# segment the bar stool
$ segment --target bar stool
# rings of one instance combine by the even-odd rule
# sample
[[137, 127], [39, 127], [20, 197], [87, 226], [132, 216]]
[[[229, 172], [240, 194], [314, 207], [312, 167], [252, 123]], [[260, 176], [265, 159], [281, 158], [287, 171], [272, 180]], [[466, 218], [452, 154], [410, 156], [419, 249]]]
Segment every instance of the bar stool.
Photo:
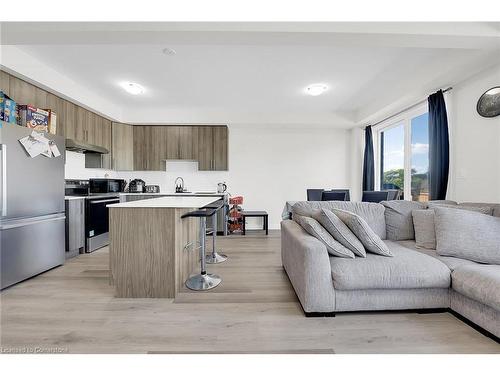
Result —
[[210, 264], [217, 264], [226, 261], [228, 257], [224, 254], [218, 252], [216, 248], [217, 226], [217, 214], [220, 209], [224, 206], [224, 201], [220, 200], [203, 207], [203, 209], [211, 209], [215, 210], [215, 214], [213, 215], [212, 224], [213, 228], [212, 229], [212, 253], [206, 255], [206, 262]]
[[189, 212], [181, 216], [182, 219], [192, 217], [196, 217], [200, 219], [199, 239], [201, 244], [200, 248], [201, 268], [201, 272], [188, 278], [185, 283], [186, 287], [192, 290], [198, 291], [207, 290], [214, 288], [220, 284], [222, 280], [218, 275], [212, 274], [208, 274], [206, 271], [206, 218], [214, 215], [216, 211], [213, 209], [208, 209], [204, 210], [198, 210]]

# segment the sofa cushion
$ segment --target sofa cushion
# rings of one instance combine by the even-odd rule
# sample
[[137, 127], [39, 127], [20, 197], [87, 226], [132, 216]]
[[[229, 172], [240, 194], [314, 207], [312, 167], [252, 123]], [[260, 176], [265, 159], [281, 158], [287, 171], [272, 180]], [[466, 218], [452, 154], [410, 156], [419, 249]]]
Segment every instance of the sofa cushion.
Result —
[[318, 221], [333, 237], [336, 240], [353, 252], [355, 255], [365, 257], [366, 253], [364, 246], [341, 219], [336, 216], [332, 211], [325, 209], [315, 210], [312, 217]]
[[408, 248], [427, 255], [439, 260], [443, 263], [452, 271], [457, 268], [464, 265], [477, 264], [478, 263], [465, 259], [457, 258], [455, 257], [441, 256], [434, 250], [430, 249], [418, 248], [416, 245], [416, 241], [410, 240], [398, 241], [401, 246]]
[[432, 205], [428, 209], [412, 211], [413, 221], [415, 232], [415, 238], [417, 247], [432, 249], [436, 249], [436, 237], [434, 216], [435, 216], [433, 208], [438, 207], [443, 207], [456, 209], [460, 209], [477, 212], [489, 215], [492, 213], [492, 208], [486, 206], [478, 207], [474, 206], [452, 205]]
[[418, 210], [413, 210], [412, 213], [414, 227], [415, 233], [415, 238], [416, 246], [420, 248], [432, 249], [436, 250], [436, 240], [434, 218], [434, 211], [431, 209], [422, 209]]
[[452, 289], [468, 297], [500, 311], [500, 265], [493, 265], [475, 264], [473, 265], [468, 265], [457, 268], [452, 274]]
[[439, 255], [450, 256], [467, 259], [481, 263], [494, 264], [500, 264], [500, 218], [490, 216], [475, 212], [446, 208], [439, 208], [435, 207], [435, 222], [437, 246], [436, 250]]
[[384, 241], [393, 253], [393, 257], [383, 257], [368, 253], [366, 258], [345, 259], [330, 257], [334, 288], [341, 290], [384, 289], [443, 288], [450, 288], [450, 270], [445, 264], [434, 258], [413, 250], [408, 249], [393, 241]]
[[296, 215], [294, 219], [304, 230], [325, 244], [326, 247], [329, 254], [339, 257], [354, 258], [354, 253], [350, 250], [334, 239], [330, 233], [317, 221], [311, 217]]
[[424, 204], [419, 202], [400, 200], [394, 200], [390, 201], [384, 201], [380, 203], [385, 207], [385, 215], [387, 238], [389, 240], [393, 240], [397, 241], [402, 240], [415, 239], [412, 211], [425, 208]]
[[365, 220], [355, 213], [338, 209], [332, 209], [333, 213], [339, 217], [356, 236], [361, 242], [367, 251], [384, 256], [392, 256], [392, 254], [380, 237], [372, 230]]
[[334, 208], [344, 210], [355, 213], [364, 219], [375, 233], [382, 239], [386, 239], [386, 229], [384, 212], [385, 210], [384, 206], [378, 203], [362, 202], [328, 201], [303, 201], [297, 202], [292, 206], [292, 215], [312, 216], [314, 210], [324, 208], [330, 210]]
[[484, 207], [491, 208], [492, 211], [491, 215], [496, 217], [500, 217], [500, 204], [498, 203], [480, 203], [468, 202], [464, 202], [459, 204], [459, 206], [464, 207]]

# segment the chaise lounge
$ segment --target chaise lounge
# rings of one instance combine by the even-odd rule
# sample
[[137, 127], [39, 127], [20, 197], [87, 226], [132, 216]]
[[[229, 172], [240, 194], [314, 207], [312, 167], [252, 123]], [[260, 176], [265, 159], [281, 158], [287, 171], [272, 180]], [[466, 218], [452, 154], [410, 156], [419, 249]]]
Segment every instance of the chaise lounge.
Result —
[[[281, 221], [281, 245], [282, 263], [301, 304], [306, 316], [333, 315], [338, 312], [365, 311], [438, 309], [451, 311], [497, 340], [500, 335], [500, 265], [481, 264], [470, 260], [436, 254], [436, 250], [417, 248], [411, 213], [413, 209], [426, 208], [423, 204], [416, 202], [396, 201], [377, 203], [317, 201], [315, 202], [296, 202], [291, 209], [291, 219]], [[324, 243], [308, 233], [293, 219], [297, 216], [311, 216], [313, 211], [321, 208], [346, 210], [359, 215], [382, 240], [394, 255], [390, 257], [367, 253], [365, 258], [357, 257], [353, 259], [330, 256]], [[500, 217], [500, 204], [477, 204], [469, 203], [462, 206], [489, 206], [493, 216]], [[447, 201], [448, 205], [458, 203]]]

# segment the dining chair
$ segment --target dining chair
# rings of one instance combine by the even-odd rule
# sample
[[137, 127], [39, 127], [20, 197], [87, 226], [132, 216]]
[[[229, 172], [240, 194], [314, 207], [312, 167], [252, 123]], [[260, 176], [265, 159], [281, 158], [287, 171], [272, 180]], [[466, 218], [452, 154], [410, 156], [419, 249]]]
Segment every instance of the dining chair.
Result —
[[307, 189], [307, 201], [321, 201], [322, 199], [322, 194], [324, 190], [325, 189]]
[[344, 190], [344, 192], [330, 191], [324, 191], [322, 194], [322, 201], [346, 201], [347, 194]]
[[387, 191], [363, 191], [362, 200], [362, 202], [368, 202], [381, 203], [379, 202], [384, 201], [388, 200], [389, 192]]

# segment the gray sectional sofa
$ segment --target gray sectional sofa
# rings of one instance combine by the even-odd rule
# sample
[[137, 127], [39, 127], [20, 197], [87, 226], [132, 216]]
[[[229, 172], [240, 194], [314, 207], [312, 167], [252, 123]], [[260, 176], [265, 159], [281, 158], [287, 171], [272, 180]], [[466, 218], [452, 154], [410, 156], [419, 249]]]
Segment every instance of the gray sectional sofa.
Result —
[[[438, 255], [436, 250], [416, 248], [411, 217], [411, 202], [393, 201], [390, 209], [382, 204], [354, 202], [298, 202], [292, 205], [291, 219], [283, 220], [281, 224], [281, 252], [283, 265], [307, 316], [332, 315], [338, 312], [361, 311], [396, 310], [448, 309], [490, 333], [498, 339], [500, 335], [500, 265], [486, 265], [463, 259]], [[309, 234], [293, 219], [293, 215], [311, 216], [313, 210], [320, 208], [337, 208], [354, 212], [363, 218], [374, 232], [386, 243], [394, 256], [388, 257], [367, 253], [366, 258], [357, 257], [353, 259], [330, 256], [324, 244]], [[487, 204], [494, 208], [493, 215], [500, 217], [500, 205]]]

